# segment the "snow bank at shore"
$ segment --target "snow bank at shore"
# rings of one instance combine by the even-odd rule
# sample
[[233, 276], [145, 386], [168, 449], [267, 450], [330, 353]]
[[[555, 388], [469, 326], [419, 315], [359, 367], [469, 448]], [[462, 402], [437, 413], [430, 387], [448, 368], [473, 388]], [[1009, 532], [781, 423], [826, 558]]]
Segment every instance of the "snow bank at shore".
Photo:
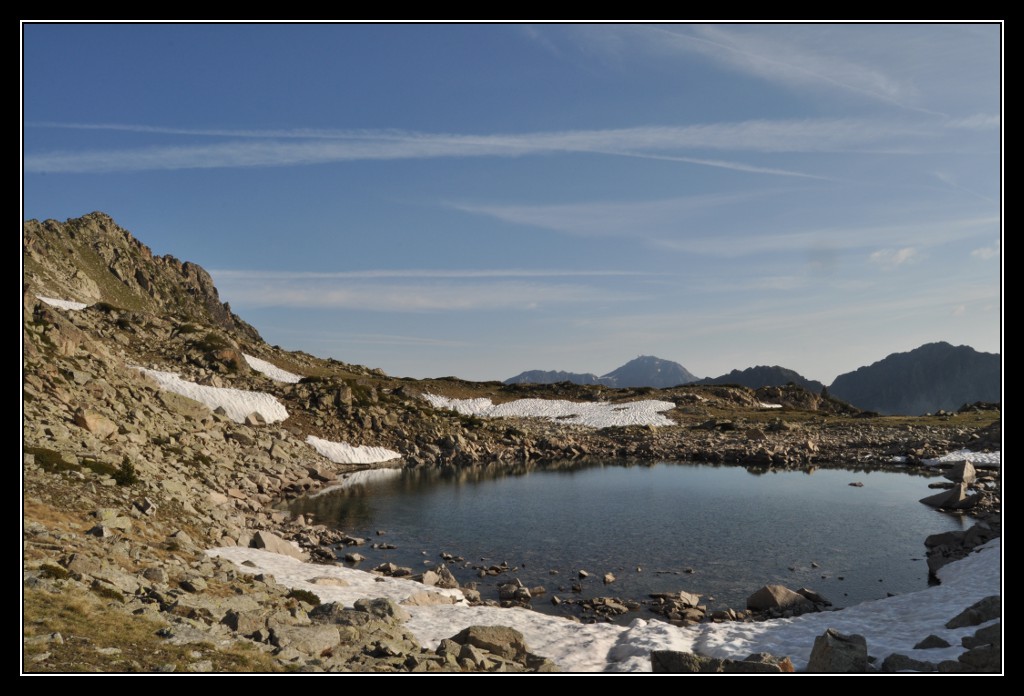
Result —
[[[219, 548], [207, 552], [234, 562], [242, 573], [271, 573], [279, 583], [316, 593], [325, 602], [335, 601], [350, 606], [359, 598], [388, 597], [398, 602], [426, 589], [461, 598], [456, 605], [406, 606], [412, 617], [407, 625], [426, 647], [435, 648], [441, 639], [450, 637], [466, 626], [475, 624], [512, 626], [523, 633], [531, 651], [553, 659], [564, 672], [650, 672], [650, 651], [663, 649], [693, 651], [716, 657], [740, 659], [756, 651], [789, 656], [798, 670], [806, 667], [815, 637], [830, 627], [845, 633], [857, 633], [866, 637], [869, 653], [880, 660], [895, 652], [934, 662], [955, 658], [962, 653], [961, 638], [974, 633], [978, 626], [947, 630], [944, 623], [967, 607], [988, 595], [1000, 594], [1000, 539], [995, 539], [965, 558], [940, 568], [941, 585], [921, 591], [870, 602], [834, 612], [812, 613], [795, 618], [752, 623], [730, 622], [682, 628], [660, 621], [637, 618], [627, 627], [604, 624], [582, 624], [533, 611], [466, 605], [458, 590], [437, 590], [409, 580], [385, 578], [347, 567], [315, 565], [257, 549]], [[950, 648], [915, 650], [913, 645], [932, 633], [949, 641]], [[325, 575], [341, 578], [348, 584], [344, 587], [310, 583], [310, 579]], [[240, 565], [250, 560], [256, 567]]]
[[246, 416], [255, 412], [260, 414], [267, 423], [282, 421], [288, 417], [288, 413], [284, 406], [272, 395], [265, 393], [201, 385], [182, 379], [178, 374], [145, 368], [137, 368], [156, 382], [160, 388], [187, 397], [204, 404], [213, 410], [222, 407], [230, 419], [240, 423], [245, 421]]
[[634, 425], [666, 426], [676, 424], [660, 413], [675, 408], [674, 402], [654, 400], [616, 403], [600, 402], [576, 402], [548, 399], [522, 399], [495, 405], [488, 398], [464, 399], [452, 399], [432, 394], [424, 394], [424, 398], [436, 408], [453, 410], [463, 415], [491, 418], [512, 417], [538, 417], [565, 423], [582, 425], [597, 428]]
[[302, 376], [288, 372], [278, 367], [267, 361], [243, 353], [243, 357], [251, 368], [263, 374], [273, 380], [285, 383], [298, 383], [302, 378]]
[[951, 452], [936, 458], [922, 460], [925, 465], [930, 466], [935, 466], [947, 463], [955, 463], [966, 460], [971, 462], [975, 465], [985, 468], [996, 468], [1001, 466], [1001, 452], [976, 452], [966, 449], [962, 449], [957, 451]]
[[306, 443], [310, 445], [320, 454], [333, 462], [341, 464], [357, 463], [366, 464], [383, 462], [400, 458], [400, 453], [386, 448], [373, 446], [353, 446], [346, 443], [329, 441], [310, 435], [306, 438]]

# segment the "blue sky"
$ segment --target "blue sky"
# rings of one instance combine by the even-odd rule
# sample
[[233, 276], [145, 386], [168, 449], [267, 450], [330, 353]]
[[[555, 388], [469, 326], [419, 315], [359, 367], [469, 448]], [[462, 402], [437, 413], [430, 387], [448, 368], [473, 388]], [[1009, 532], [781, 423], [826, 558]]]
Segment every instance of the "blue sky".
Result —
[[993, 24], [338, 25], [23, 24], [23, 217], [66, 219], [100, 209], [156, 251], [199, 263], [211, 272], [224, 298], [271, 343], [377, 368], [398, 376], [503, 379], [530, 368], [604, 373], [643, 353], [677, 361], [701, 377], [760, 364], [781, 364], [822, 382], [893, 353], [939, 339], [996, 353], [1001, 342], [1001, 25]]

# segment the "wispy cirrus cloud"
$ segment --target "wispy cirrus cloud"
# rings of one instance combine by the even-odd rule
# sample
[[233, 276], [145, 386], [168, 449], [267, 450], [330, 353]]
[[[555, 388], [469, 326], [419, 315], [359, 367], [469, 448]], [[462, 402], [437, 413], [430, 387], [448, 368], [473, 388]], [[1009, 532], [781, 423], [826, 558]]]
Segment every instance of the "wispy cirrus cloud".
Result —
[[963, 149], [963, 143], [946, 138], [946, 130], [940, 121], [908, 122], [865, 119], [815, 119], [761, 120], [676, 126], [644, 126], [631, 128], [504, 134], [450, 134], [395, 131], [261, 130], [187, 129], [115, 124], [35, 124], [40, 127], [57, 127], [219, 138], [217, 142], [74, 151], [28, 152], [23, 160], [26, 173], [86, 173], [215, 168], [297, 166], [350, 161], [477, 157], [518, 157], [571, 153], [669, 159], [699, 165], [773, 175], [818, 177], [815, 173], [695, 156], [694, 151], [721, 151], [755, 153], [904, 152]]
[[370, 269], [355, 271], [318, 272], [310, 271], [291, 271], [232, 269], [211, 269], [211, 275], [228, 280], [264, 281], [287, 280], [407, 279], [550, 278], [587, 277], [642, 276], [652, 275], [648, 272], [607, 269], [402, 269]]
[[843, 52], [846, 47], [846, 41], [830, 42], [821, 40], [820, 31], [813, 44], [807, 42], [800, 31], [777, 27], [759, 27], [756, 31], [735, 27], [707, 25], [695, 25], [683, 31], [647, 26], [647, 32], [659, 34], [665, 41], [673, 42], [677, 49], [696, 52], [735, 70], [773, 82], [795, 87], [822, 86], [854, 93], [882, 101], [919, 110], [908, 101], [917, 94], [914, 86], [863, 60], [858, 60]]
[[414, 276], [343, 274], [322, 274], [213, 271], [213, 275], [223, 296], [238, 308], [277, 308], [339, 309], [382, 312], [452, 312], [486, 310], [530, 310], [559, 306], [597, 302], [618, 302], [637, 299], [635, 292], [577, 282], [548, 282], [525, 275], [521, 281], [500, 275], [491, 282], [478, 275], [450, 276], [423, 276], [419, 278], [436, 278], [431, 282], [416, 281]]
[[995, 257], [998, 253], [998, 249], [992, 245], [988, 247], [983, 247], [977, 248], [971, 251], [971, 256], [981, 260], [987, 260]]
[[636, 239], [654, 247], [675, 251], [732, 258], [774, 252], [800, 252], [826, 256], [841, 251], [899, 246], [889, 261], [905, 262], [898, 252], [901, 247], [924, 248], [990, 233], [1000, 224], [998, 216], [922, 219], [913, 211], [911, 221], [880, 224], [824, 225], [795, 230], [772, 231], [767, 220], [754, 231], [727, 231], [706, 221], [718, 211], [795, 192], [764, 189], [737, 193], [711, 194], [645, 201], [602, 201], [547, 205], [524, 205], [457, 203], [449, 204], [455, 209], [500, 220], [585, 238], [611, 238]]
[[893, 106], [912, 112], [941, 116], [952, 84], [956, 84], [956, 94], [977, 89], [976, 80], [961, 76], [978, 74], [963, 70], [964, 66], [998, 69], [991, 61], [991, 47], [998, 42], [997, 32], [972, 32], [964, 26], [887, 25], [875, 26], [764, 23], [738, 24], [591, 25], [571, 27], [568, 31], [558, 27], [536, 28], [529, 36], [546, 45], [562, 34], [586, 57], [601, 56], [612, 69], [620, 69], [632, 62], [655, 61], [659, 67], [676, 61], [683, 68], [697, 56], [722, 69], [805, 94], [847, 96], [862, 102]]

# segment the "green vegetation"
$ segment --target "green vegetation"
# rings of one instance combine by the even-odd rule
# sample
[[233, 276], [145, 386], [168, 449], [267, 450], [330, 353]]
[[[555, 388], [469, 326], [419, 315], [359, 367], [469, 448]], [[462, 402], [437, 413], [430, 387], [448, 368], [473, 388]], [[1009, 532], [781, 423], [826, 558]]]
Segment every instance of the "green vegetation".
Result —
[[223, 336], [212, 331], [207, 333], [204, 337], [194, 342], [194, 346], [200, 350], [207, 352], [214, 352], [214, 351], [233, 347], [230, 341]]
[[298, 589], [292, 589], [286, 596], [287, 598], [291, 598], [313, 606], [317, 606], [321, 604], [321, 600], [318, 595], [306, 590]]
[[81, 468], [76, 464], [65, 461], [62, 455], [56, 451], [41, 447], [24, 447], [24, 453], [33, 455], [35, 463], [48, 473], [58, 473], [68, 471], [77, 471]]
[[[26, 639], [24, 670], [38, 672], [153, 672], [171, 667], [177, 672], [185, 672], [201, 663], [214, 672], [279, 672], [283, 668], [252, 642], [246, 641], [216, 648], [208, 643], [172, 644], [158, 633], [165, 623], [139, 615], [126, 622], [123, 609], [108, 606], [108, 602], [95, 595], [52, 592], [36, 588], [25, 588], [23, 605], [24, 635]], [[35, 642], [30, 639], [48, 636], [59, 632], [64, 640], [57, 642]], [[97, 652], [98, 647], [119, 649], [108, 653]]]
[[45, 578], [60, 579], [66, 579], [70, 574], [66, 569], [59, 565], [47, 563], [44, 563], [39, 567], [40, 575]]
[[132, 463], [127, 455], [124, 457], [120, 466], [114, 474], [113, 477], [119, 486], [129, 486], [137, 483], [140, 481], [133, 463]]

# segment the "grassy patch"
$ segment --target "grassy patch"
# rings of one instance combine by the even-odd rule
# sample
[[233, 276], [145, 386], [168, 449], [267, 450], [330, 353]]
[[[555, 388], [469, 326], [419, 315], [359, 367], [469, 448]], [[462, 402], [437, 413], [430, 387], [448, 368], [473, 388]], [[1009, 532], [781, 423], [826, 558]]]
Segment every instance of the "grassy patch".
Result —
[[219, 350], [233, 347], [230, 341], [223, 336], [215, 332], [211, 331], [206, 334], [200, 339], [194, 341], [194, 346], [200, 350], [207, 352], [213, 352]]
[[[215, 672], [276, 672], [282, 669], [272, 658], [250, 642], [239, 642], [224, 648], [217, 649], [208, 644], [172, 645], [156, 634], [164, 622], [147, 617], [131, 616], [115, 605], [110, 606], [96, 595], [66, 592], [54, 594], [35, 588], [26, 588], [24, 596], [24, 636], [28, 638], [60, 632], [64, 643], [30, 643], [25, 646], [25, 670], [44, 672], [152, 672], [166, 665], [173, 665], [178, 672], [187, 671], [189, 665], [209, 659]], [[121, 653], [108, 655], [98, 652], [97, 648], [117, 648]], [[36, 663], [32, 658], [48, 652], [50, 656]]]
[[76, 471], [80, 470], [80, 466], [64, 461], [60, 453], [50, 449], [41, 447], [25, 447], [23, 452], [33, 455], [35, 463], [48, 473], [56, 473], [68, 471]]
[[60, 579], [65, 579], [69, 576], [69, 572], [61, 566], [49, 563], [45, 563], [39, 566], [40, 575], [45, 578]]

